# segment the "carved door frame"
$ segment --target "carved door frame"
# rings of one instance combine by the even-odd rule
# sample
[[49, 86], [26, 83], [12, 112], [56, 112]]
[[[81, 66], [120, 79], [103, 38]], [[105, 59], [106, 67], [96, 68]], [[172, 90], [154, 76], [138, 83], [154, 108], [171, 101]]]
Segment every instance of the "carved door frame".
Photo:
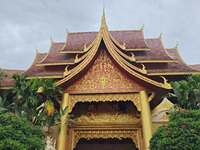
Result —
[[67, 141], [67, 150], [73, 150], [76, 146], [79, 140], [83, 138], [87, 139], [88, 138], [92, 139], [97, 138], [95, 139], [101, 138], [105, 139], [112, 138], [130, 138], [135, 144], [138, 149], [143, 149], [143, 144], [142, 129], [138, 125], [132, 124], [133, 125], [130, 124], [126, 125], [111, 125], [93, 126], [79, 126], [68, 128], [68, 133], [67, 131], [68, 136], [66, 137], [68, 137], [66, 143]]

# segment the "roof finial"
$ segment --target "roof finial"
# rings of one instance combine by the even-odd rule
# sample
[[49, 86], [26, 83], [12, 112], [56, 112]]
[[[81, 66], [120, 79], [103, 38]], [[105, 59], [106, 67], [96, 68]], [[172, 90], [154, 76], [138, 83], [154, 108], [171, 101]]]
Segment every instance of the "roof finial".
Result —
[[101, 20], [101, 27], [102, 29], [105, 25], [106, 26], [105, 11], [105, 8], [103, 8], [103, 14]]
[[178, 41], [175, 47], [177, 50], [178, 46]]
[[52, 40], [52, 36], [50, 37], [51, 43], [55, 42]]
[[145, 25], [143, 23], [143, 25], [140, 30], [143, 31], [143, 29]]
[[162, 31], [159, 36], [160, 40], [161, 39], [162, 33]]
[[39, 54], [39, 52], [36, 46], [35, 51], [36, 49], [36, 54]]
[[103, 6], [103, 13], [102, 18], [102, 22], [105, 21], [105, 8]]
[[66, 27], [67, 34], [69, 34], [70, 33]]

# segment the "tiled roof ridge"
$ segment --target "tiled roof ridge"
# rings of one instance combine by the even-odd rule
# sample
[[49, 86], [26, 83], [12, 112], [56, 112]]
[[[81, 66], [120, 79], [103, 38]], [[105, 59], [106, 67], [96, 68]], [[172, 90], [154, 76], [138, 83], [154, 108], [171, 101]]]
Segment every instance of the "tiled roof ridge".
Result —
[[[30, 76], [29, 72], [33, 71], [36, 64], [38, 60], [39, 59], [43, 59], [47, 54], [48, 53], [41, 53], [36, 50], [35, 58], [34, 59], [32, 63], [27, 70], [24, 71], [23, 74], [29, 74]], [[40, 58], [39, 57], [39, 56], [43, 56]]]
[[35, 63], [37, 64], [42, 63], [46, 58], [49, 54], [53, 44], [55, 43], [57, 43], [51, 40], [51, 44], [49, 49], [46, 55], [41, 61]]
[[1, 68], [0, 70], [5, 71], [25, 71], [22, 69], [5, 69]]
[[176, 51], [179, 62], [180, 61], [184, 64], [191, 69], [193, 69], [195, 71], [200, 71], [196, 69], [187, 64], [183, 59], [180, 54], [178, 48], [178, 44], [173, 48], [166, 48], [166, 50], [173, 50], [174, 49]]
[[190, 67], [196, 70], [200, 71], [200, 64], [193, 64], [188, 66], [190, 66]]
[[[159, 59], [161, 58], [155, 60], [164, 60], [175, 61], [177, 60], [172, 57], [171, 56], [166, 50], [166, 49], [163, 44], [162, 40], [159, 36], [158, 38], [151, 38], [145, 39], [149, 47], [151, 47], [151, 51], [150, 49], [149, 53], [153, 53], [154, 51], [158, 51], [158, 50], [159, 49], [160, 53], [161, 51], [164, 55], [165, 53], [165, 56], [161, 55], [164, 57], [167, 57], [164, 59]], [[155, 46], [153, 46], [157, 44], [160, 44], [158, 45], [162, 47], [161, 48], [156, 49], [155, 50]], [[159, 42], [160, 43], [155, 43], [155, 42]], [[136, 60], [137, 62], [137, 57]]]

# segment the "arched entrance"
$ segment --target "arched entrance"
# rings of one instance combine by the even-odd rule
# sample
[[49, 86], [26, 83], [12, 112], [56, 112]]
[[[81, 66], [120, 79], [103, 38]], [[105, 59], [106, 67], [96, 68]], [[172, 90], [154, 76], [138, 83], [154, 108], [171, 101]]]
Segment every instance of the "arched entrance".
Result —
[[72, 150], [139, 150], [136, 147], [135, 143], [133, 142], [131, 138], [111, 138], [105, 139], [101, 138], [97, 139], [97, 138], [92, 139], [88, 138], [86, 139], [80, 139], [76, 146], [77, 147]]

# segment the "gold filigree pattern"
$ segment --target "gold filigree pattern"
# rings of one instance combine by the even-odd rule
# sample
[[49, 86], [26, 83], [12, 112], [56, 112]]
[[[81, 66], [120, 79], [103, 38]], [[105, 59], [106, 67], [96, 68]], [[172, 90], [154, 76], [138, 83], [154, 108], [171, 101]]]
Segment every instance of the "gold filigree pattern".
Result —
[[94, 94], [86, 95], [88, 94], [84, 95], [70, 95], [69, 98], [69, 110], [68, 110], [70, 113], [77, 102], [101, 102], [99, 101], [103, 102], [110, 101], [108, 102], [117, 101], [132, 101], [135, 106], [136, 106], [138, 111], [141, 111], [141, 107], [139, 98], [138, 94], [134, 93], [128, 93], [124, 94]]
[[145, 88], [141, 86], [124, 75], [114, 64], [110, 59], [105, 50], [102, 50], [96, 61], [95, 61], [93, 65], [89, 70], [83, 77], [63, 91], [70, 93], [97, 93], [122, 92], [137, 92], [144, 89]]
[[102, 123], [131, 123], [138, 124], [140, 120], [140, 113], [133, 107], [127, 105], [124, 110], [120, 110], [120, 107], [118, 103], [113, 104], [108, 102], [103, 102], [105, 103], [99, 103], [98, 106], [93, 105], [95, 104], [91, 104], [88, 106], [88, 110], [86, 114], [87, 115], [82, 115], [82, 116], [77, 118], [76, 121], [78, 124], [93, 123], [97, 124]]
[[98, 139], [101, 138], [105, 139], [110, 138], [131, 138], [135, 144], [137, 148], [139, 147], [138, 144], [138, 137], [137, 130], [110, 130], [112, 131], [106, 130], [107, 131], [102, 130], [82, 131], [76, 131], [75, 129], [74, 134], [73, 148], [75, 148], [77, 143], [78, 143], [79, 139], [84, 138], [92, 138], [90, 139], [96, 138]]

